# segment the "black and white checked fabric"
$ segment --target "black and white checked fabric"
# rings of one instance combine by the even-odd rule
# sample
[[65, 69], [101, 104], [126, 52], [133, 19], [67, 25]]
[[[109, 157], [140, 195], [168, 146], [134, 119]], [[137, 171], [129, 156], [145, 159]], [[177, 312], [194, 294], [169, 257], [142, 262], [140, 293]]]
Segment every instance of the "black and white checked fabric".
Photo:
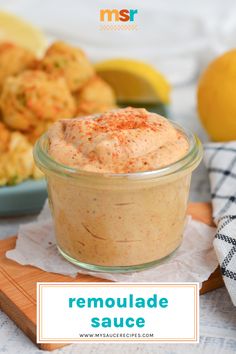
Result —
[[214, 241], [214, 246], [220, 265], [224, 281], [233, 303], [236, 307], [236, 141], [232, 142], [226, 143], [208, 143], [204, 145], [205, 149], [204, 160], [209, 174], [213, 211], [213, 217], [217, 227], [217, 232]]

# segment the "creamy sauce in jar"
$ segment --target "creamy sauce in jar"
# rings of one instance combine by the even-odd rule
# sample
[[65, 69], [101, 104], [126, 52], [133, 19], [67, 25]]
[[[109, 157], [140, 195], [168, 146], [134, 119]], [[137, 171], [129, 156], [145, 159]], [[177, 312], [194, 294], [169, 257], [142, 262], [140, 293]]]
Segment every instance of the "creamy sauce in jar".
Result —
[[[48, 134], [49, 144], [48, 152], [55, 161], [78, 170], [78, 176], [71, 178], [65, 174], [46, 172], [48, 182], [49, 198], [53, 213], [55, 225], [57, 242], [59, 249], [66, 258], [75, 263], [86, 268], [102, 270], [104, 266], [111, 271], [120, 267], [125, 267], [129, 270], [144, 268], [148, 265], [155, 263], [172, 253], [181, 243], [192, 169], [179, 172], [161, 179], [157, 178], [142, 179], [142, 172], [154, 170], [167, 166], [183, 158], [189, 150], [189, 142], [186, 135], [178, 130], [170, 121], [156, 114], [148, 112], [144, 109], [127, 108], [114, 111], [95, 116], [62, 120], [54, 124], [50, 129]], [[139, 177], [134, 179], [128, 177], [118, 181], [108, 174], [127, 173], [140, 172]], [[81, 177], [80, 171], [97, 172], [94, 174]]]

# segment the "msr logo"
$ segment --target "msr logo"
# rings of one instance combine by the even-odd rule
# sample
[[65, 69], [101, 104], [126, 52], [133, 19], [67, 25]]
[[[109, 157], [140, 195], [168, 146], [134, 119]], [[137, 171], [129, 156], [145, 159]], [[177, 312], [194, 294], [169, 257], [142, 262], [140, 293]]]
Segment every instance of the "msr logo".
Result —
[[[100, 22], [104, 23], [100, 26], [100, 29], [105, 30], [103, 29], [110, 30], [136, 30], [137, 26], [135, 22], [138, 11], [137, 9], [120, 9], [122, 10], [114, 9], [101, 9], [100, 12]], [[126, 23], [129, 22], [129, 24]]]
[[100, 12], [100, 21], [104, 22], [105, 21], [111, 22], [114, 21], [116, 22], [121, 21], [126, 22], [128, 21], [133, 22], [136, 14], [138, 13], [138, 10], [136, 8], [135, 10], [133, 9], [127, 10], [129, 9], [122, 9], [120, 10], [116, 9], [110, 10], [112, 9], [101, 9]]

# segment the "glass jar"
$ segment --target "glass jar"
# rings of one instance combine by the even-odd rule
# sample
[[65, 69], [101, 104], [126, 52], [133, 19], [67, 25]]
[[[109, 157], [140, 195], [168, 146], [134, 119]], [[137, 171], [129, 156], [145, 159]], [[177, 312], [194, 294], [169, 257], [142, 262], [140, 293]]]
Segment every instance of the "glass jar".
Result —
[[184, 226], [192, 171], [197, 167], [202, 157], [202, 147], [198, 137], [173, 122], [174, 127], [185, 135], [189, 143], [189, 150], [183, 158], [165, 167], [152, 171], [118, 174], [88, 172], [72, 168], [59, 163], [52, 159], [48, 153], [49, 140], [46, 132], [38, 141], [34, 148], [34, 157], [37, 165], [45, 174], [47, 180], [49, 201], [54, 221], [57, 246], [61, 254], [69, 261], [81, 267], [95, 271], [122, 272], [140, 270], [156, 265], [174, 252], [181, 244]]

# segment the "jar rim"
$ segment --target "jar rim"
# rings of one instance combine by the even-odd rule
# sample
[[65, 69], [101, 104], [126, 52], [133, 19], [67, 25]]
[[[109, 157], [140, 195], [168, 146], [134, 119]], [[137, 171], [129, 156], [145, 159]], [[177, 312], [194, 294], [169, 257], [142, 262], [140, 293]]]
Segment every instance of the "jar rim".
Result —
[[189, 169], [194, 170], [202, 160], [203, 150], [201, 142], [197, 135], [192, 133], [189, 129], [184, 128], [174, 121], [169, 119], [172, 125], [186, 137], [189, 144], [189, 148], [186, 154], [180, 159], [166, 166], [153, 170], [126, 173], [94, 172], [82, 170], [65, 165], [55, 160], [49, 155], [47, 151], [49, 140], [47, 131], [35, 143], [33, 151], [34, 159], [38, 168], [44, 171], [47, 170], [54, 173], [65, 176], [75, 178], [85, 177], [88, 178], [105, 179], [103, 178], [116, 180], [123, 179], [133, 179], [137, 180], [159, 178], [168, 176]]

